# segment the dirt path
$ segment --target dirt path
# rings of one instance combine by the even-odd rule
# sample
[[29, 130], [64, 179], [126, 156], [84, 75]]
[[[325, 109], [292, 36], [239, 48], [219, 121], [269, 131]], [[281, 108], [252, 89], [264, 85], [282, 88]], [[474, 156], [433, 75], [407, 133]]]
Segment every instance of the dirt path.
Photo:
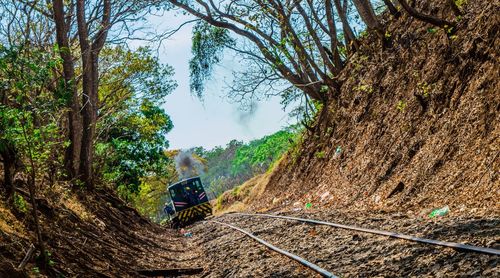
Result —
[[[500, 273], [500, 260], [498, 256], [461, 252], [448, 248], [426, 245], [379, 236], [321, 226], [315, 226], [287, 220], [248, 217], [232, 215], [224, 215], [217, 218], [218, 221], [230, 223], [249, 231], [274, 245], [300, 256], [341, 277], [498, 277]], [[214, 223], [203, 222], [186, 229], [193, 233], [192, 244], [200, 246], [204, 254], [202, 262], [207, 270], [204, 277], [315, 277], [314, 273], [285, 257], [268, 250], [238, 232]], [[287, 215], [318, 219], [370, 228], [388, 230], [427, 238], [458, 242], [500, 249], [500, 217], [477, 218], [466, 216], [452, 218], [448, 217], [435, 220], [411, 218], [400, 214], [384, 214], [344, 213], [336, 211], [323, 212], [293, 213]]]

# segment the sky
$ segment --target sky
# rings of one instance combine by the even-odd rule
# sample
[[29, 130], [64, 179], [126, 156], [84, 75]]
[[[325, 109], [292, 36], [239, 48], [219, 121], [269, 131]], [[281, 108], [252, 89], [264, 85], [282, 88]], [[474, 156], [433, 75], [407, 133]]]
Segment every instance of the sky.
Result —
[[[206, 95], [202, 101], [191, 95], [189, 88], [189, 73], [188, 62], [191, 57], [191, 29], [192, 25], [188, 25], [163, 42], [159, 50], [159, 56], [160, 62], [171, 65], [175, 70], [174, 78], [179, 85], [172, 94], [166, 97], [166, 101], [163, 107], [172, 120], [174, 125], [173, 130], [167, 134], [170, 149], [183, 149], [200, 146], [210, 149], [216, 146], [224, 146], [233, 139], [247, 142], [275, 132], [284, 127], [293, 123], [281, 106], [279, 97], [259, 102], [256, 111], [251, 115], [242, 111], [236, 103], [232, 103], [225, 95], [227, 91], [224, 81], [231, 78], [231, 69], [235, 67], [233, 54], [227, 52], [220, 66], [216, 68], [212, 80], [206, 84]], [[169, 12], [161, 17], [152, 20], [158, 29], [174, 29], [190, 17], [177, 15], [173, 12]]]

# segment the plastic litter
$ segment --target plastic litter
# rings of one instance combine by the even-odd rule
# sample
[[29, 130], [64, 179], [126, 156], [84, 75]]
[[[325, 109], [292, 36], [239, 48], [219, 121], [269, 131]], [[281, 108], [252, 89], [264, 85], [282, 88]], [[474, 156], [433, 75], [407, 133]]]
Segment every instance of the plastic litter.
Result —
[[337, 147], [333, 156], [335, 158], [339, 158], [341, 156], [342, 150], [341, 146], [337, 146]]
[[307, 203], [305, 206], [305, 209], [309, 209], [313, 206], [312, 205], [311, 203]]
[[190, 237], [188, 238], [192, 237], [192, 233], [190, 232], [186, 232], [188, 233], [184, 233], [184, 237]]
[[438, 209], [433, 210], [428, 216], [429, 218], [433, 218], [439, 216], [444, 216], [449, 213], [450, 210], [448, 205], [445, 206], [445, 207]]

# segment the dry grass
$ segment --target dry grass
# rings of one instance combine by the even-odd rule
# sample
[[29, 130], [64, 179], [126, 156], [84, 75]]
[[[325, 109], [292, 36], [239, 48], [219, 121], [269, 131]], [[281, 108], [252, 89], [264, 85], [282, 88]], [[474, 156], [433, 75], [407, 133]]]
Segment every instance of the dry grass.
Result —
[[76, 196], [71, 194], [72, 195], [68, 195], [61, 199], [61, 204], [68, 209], [78, 216], [81, 219], [86, 220], [84, 221], [89, 221], [94, 218], [92, 214], [87, 210], [85, 206], [83, 206]]
[[24, 229], [24, 225], [21, 224], [11, 212], [11, 211], [3, 207], [3, 203], [0, 202], [0, 230], [6, 233], [14, 235], [21, 238], [28, 239], [29, 237], [28, 232]]
[[236, 187], [233, 189], [225, 192], [217, 198], [214, 210], [214, 215], [220, 215], [224, 213], [233, 212], [239, 212], [247, 210], [249, 205], [256, 201], [264, 192], [269, 181], [270, 176], [272, 172], [268, 172], [254, 177], [244, 183], [240, 186]]

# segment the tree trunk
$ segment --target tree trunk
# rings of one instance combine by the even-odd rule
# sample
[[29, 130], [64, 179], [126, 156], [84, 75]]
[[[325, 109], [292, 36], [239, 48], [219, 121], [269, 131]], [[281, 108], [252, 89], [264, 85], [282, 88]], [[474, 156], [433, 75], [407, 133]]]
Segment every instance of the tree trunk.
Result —
[[4, 174], [4, 184], [3, 184], [5, 191], [5, 199], [11, 201], [13, 200], [14, 188], [14, 176], [16, 172], [16, 168], [20, 166], [20, 161], [17, 156], [17, 153], [13, 145], [7, 140], [0, 140], [0, 157], [2, 158]]
[[85, 0], [77, 0], [76, 8], [77, 12], [77, 21], [79, 41], [81, 53], [82, 67], [82, 74], [83, 78], [82, 83], [83, 92], [82, 101], [82, 111], [83, 129], [80, 159], [80, 167], [81, 179], [89, 189], [93, 189], [94, 185], [93, 180], [92, 161], [93, 163], [93, 139], [95, 130], [94, 119], [94, 111], [96, 108], [97, 103], [92, 102], [96, 98], [93, 96], [92, 63], [91, 46], [89, 40], [87, 25], [85, 18]]
[[[400, 17], [401, 15], [400, 11], [395, 7], [391, 0], [383, 0], [384, 3], [387, 7], [389, 11], [396, 19]], [[454, 0], [450, 0], [452, 1]]]
[[70, 179], [78, 178], [79, 174], [79, 166], [81, 146], [81, 129], [80, 106], [78, 98], [78, 93], [75, 78], [74, 64], [68, 37], [68, 29], [64, 8], [63, 0], [53, 0], [53, 13], [56, 30], [56, 37], [59, 48], [59, 53], [63, 62], [63, 74], [65, 82], [65, 89], [71, 93], [71, 99], [67, 102], [70, 109], [68, 112], [68, 135], [70, 144], [66, 150], [65, 154], [64, 163], [67, 172]]
[[103, 0], [101, 24], [101, 28], [94, 37], [94, 41], [90, 44], [85, 13], [85, 0], [77, 0], [77, 22], [82, 61], [83, 86], [83, 106], [82, 110], [83, 128], [82, 142], [80, 158], [80, 170], [82, 179], [89, 189], [93, 189], [95, 185], [94, 183], [93, 170], [94, 142], [96, 123], [97, 119], [98, 99], [99, 75], [98, 66], [99, 54], [105, 43], [110, 25], [111, 11], [111, 0]]
[[416, 18], [424, 22], [440, 27], [444, 29], [451, 28], [455, 26], [455, 24], [432, 16], [423, 14], [418, 12], [417, 10], [410, 6], [406, 0], [398, 0], [401, 5], [411, 16]]
[[[348, 21], [346, 11], [347, 13], [347, 1], [344, 1], [344, 5], [342, 6], [340, 2], [340, 0], [334, 0], [335, 5], [342, 23], [342, 24], [344, 35], [346, 42], [346, 46], [349, 51], [350, 52], [354, 52], [358, 50], [359, 50], [359, 44], [350, 26]], [[351, 46], [354, 51], [351, 51]]]
[[385, 38], [384, 37], [384, 29], [383, 27], [376, 17], [376, 16], [369, 0], [352, 0], [360, 16], [367, 26], [369, 30], [374, 30], [381, 39]]
[[[38, 210], [36, 205], [35, 192], [35, 177], [34, 173], [33, 173], [29, 179], [28, 186], [30, 192], [30, 196], [32, 209], [31, 211], [33, 216], [33, 220], [35, 221], [35, 229], [36, 235], [38, 239], [38, 245], [40, 249], [40, 257], [42, 260], [42, 267], [45, 267], [48, 261], [47, 258], [47, 254], [45, 251], [45, 244], [43, 240], [42, 234], [42, 230], [40, 227], [40, 223], [38, 219]], [[35, 171], [33, 167], [31, 170], [33, 172]]]
[[327, 21], [330, 34], [330, 38], [331, 58], [337, 69], [336, 75], [337, 74], [343, 69], [343, 63], [340, 56], [339, 51], [339, 43], [337, 35], [337, 29], [335, 23], [334, 15], [331, 0], [325, 0], [326, 12]]

